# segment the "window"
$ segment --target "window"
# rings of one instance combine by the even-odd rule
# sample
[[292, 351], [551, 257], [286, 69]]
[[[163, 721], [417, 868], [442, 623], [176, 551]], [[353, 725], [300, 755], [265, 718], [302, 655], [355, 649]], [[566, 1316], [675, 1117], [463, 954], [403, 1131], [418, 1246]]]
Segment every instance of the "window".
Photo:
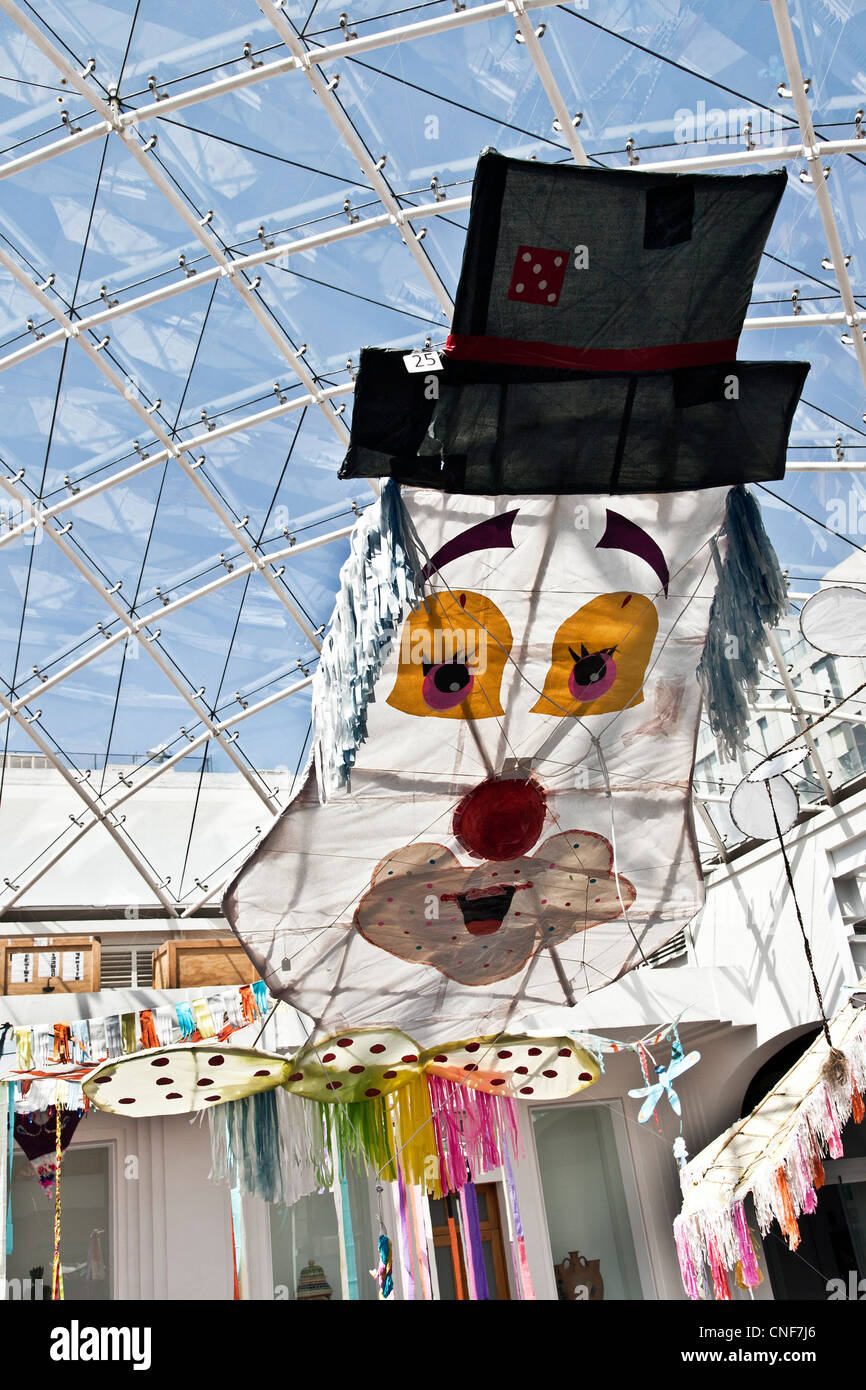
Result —
[[[342, 1269], [345, 1265], [349, 1300], [368, 1301], [378, 1299], [378, 1286], [369, 1273], [375, 1248], [370, 1185], [365, 1173], [349, 1163], [344, 1187], [338, 1199], [331, 1190], [304, 1196], [290, 1208], [270, 1207], [270, 1226], [274, 1299], [293, 1301], [340, 1301], [344, 1298]], [[342, 1223], [339, 1218], [336, 1203], [340, 1199]]]
[[[112, 1234], [109, 1172], [112, 1150], [109, 1145], [73, 1144], [64, 1152], [61, 1171], [62, 1220], [60, 1249], [65, 1301], [96, 1301], [112, 1299]], [[13, 1152], [11, 1192], [13, 1235], [13, 1248], [7, 1257], [7, 1298], [50, 1299], [54, 1230], [54, 1188], [43, 1189], [28, 1158], [15, 1146]]]
[[642, 1299], [642, 1288], [613, 1116], [608, 1106], [581, 1104], [539, 1108], [531, 1112], [552, 1256], [561, 1298], [590, 1301]]

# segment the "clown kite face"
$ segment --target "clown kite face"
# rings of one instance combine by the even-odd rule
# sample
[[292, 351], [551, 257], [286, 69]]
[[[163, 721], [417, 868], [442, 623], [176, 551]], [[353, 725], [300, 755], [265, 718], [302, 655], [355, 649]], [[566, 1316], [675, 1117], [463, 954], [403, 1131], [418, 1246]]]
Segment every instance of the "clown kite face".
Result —
[[515, 860], [488, 862], [474, 868], [464, 868], [450, 851], [441, 845], [417, 843], [391, 853], [376, 867], [370, 891], [362, 898], [354, 922], [367, 941], [405, 960], [429, 965], [462, 985], [481, 986], [519, 973], [537, 950], [561, 945], [576, 933], [619, 916], [635, 900], [635, 891], [628, 879], [611, 874], [612, 848], [604, 837], [584, 830], [553, 835], [533, 854]]

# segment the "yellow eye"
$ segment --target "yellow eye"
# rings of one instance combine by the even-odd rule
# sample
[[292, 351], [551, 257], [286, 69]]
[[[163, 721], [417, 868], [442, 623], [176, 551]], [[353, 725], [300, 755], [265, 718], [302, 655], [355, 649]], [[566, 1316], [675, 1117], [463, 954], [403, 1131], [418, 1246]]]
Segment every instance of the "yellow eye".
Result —
[[403, 627], [397, 676], [387, 703], [405, 713], [419, 716], [476, 720], [504, 714], [501, 702], [501, 684], [505, 665], [512, 646], [512, 632], [503, 614], [493, 601], [476, 593], [465, 591], [457, 594], [432, 594], [409, 615]]
[[617, 592], [593, 598], [561, 625], [553, 640], [551, 661], [542, 696], [532, 708], [532, 713], [582, 716], [614, 712], [643, 702], [642, 686], [658, 628], [657, 612], [651, 600], [637, 594]]

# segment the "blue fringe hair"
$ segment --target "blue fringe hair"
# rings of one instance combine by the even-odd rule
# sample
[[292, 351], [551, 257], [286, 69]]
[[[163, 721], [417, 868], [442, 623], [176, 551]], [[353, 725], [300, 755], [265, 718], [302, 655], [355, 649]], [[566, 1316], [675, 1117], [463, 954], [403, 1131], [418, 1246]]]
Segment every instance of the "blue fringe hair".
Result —
[[708, 721], [717, 739], [720, 756], [733, 760], [745, 746], [750, 719], [750, 703], [754, 701], [766, 651], [766, 626], [775, 627], [789, 611], [787, 585], [774, 550], [764, 528], [758, 503], [743, 486], [736, 486], [728, 494], [723, 530], [727, 540], [727, 549], [710, 611], [708, 631], [697, 675], [702, 686]]

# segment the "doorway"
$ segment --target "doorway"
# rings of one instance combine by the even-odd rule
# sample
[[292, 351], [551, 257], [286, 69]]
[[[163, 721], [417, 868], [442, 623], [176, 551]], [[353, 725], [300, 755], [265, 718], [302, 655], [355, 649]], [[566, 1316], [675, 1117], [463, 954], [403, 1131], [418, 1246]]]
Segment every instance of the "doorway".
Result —
[[[451, 1195], [440, 1199], [430, 1199], [429, 1204], [440, 1301], [466, 1300], [470, 1297], [459, 1199]], [[501, 1209], [497, 1184], [489, 1182], [476, 1185], [482, 1253], [489, 1301], [505, 1301], [511, 1298], [502, 1228]]]

